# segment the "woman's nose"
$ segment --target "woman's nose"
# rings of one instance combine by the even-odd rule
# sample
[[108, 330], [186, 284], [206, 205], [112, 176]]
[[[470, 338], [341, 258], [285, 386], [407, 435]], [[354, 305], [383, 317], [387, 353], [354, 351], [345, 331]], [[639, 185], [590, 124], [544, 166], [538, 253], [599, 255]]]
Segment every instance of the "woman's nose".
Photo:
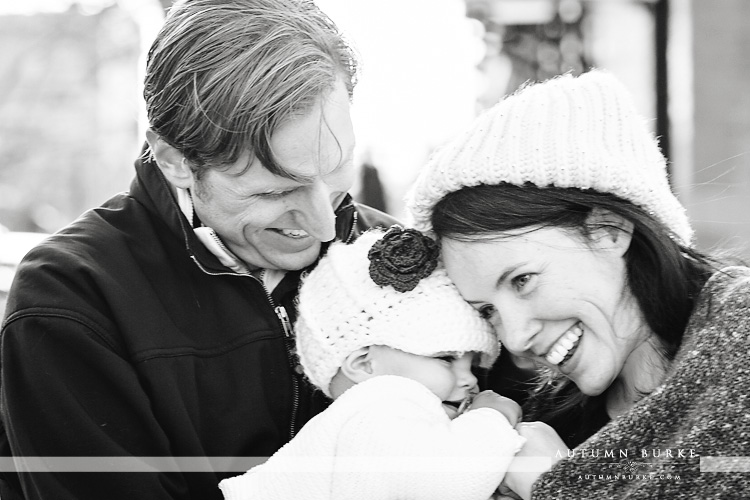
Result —
[[532, 348], [534, 338], [541, 328], [541, 323], [531, 315], [527, 305], [516, 303], [510, 304], [500, 304], [496, 305], [497, 313], [493, 323], [502, 345], [512, 353], [518, 355], [522, 355], [529, 352]]

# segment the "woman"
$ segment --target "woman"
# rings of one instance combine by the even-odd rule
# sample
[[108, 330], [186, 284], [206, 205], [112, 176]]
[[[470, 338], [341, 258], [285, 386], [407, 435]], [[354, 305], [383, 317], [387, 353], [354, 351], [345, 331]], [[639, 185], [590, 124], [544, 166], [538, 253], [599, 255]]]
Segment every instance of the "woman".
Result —
[[[743, 267], [720, 268], [692, 247], [692, 231], [684, 210], [669, 188], [665, 160], [621, 84], [607, 73], [595, 70], [576, 78], [568, 75], [524, 88], [478, 118], [470, 129], [434, 155], [410, 192], [409, 207], [416, 228], [433, 232], [440, 240], [447, 270], [464, 297], [492, 322], [508, 352], [531, 359], [550, 377], [530, 401], [527, 416], [537, 418], [541, 410], [573, 450], [558, 453], [560, 460], [534, 483], [532, 493], [517, 485], [529, 480], [509, 473], [506, 479], [523, 497], [544, 498], [671, 498], [689, 494], [693, 498], [738, 498], [750, 483], [750, 474], [706, 472], [713, 465], [730, 472], [718, 457], [750, 457], [750, 369], [746, 366], [750, 347], [750, 269]], [[561, 446], [552, 434], [549, 446]]]

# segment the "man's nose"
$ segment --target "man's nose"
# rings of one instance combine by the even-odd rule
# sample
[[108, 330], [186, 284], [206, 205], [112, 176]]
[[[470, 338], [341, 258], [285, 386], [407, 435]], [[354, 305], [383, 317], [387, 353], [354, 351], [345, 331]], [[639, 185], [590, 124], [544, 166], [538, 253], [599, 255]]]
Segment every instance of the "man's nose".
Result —
[[333, 204], [335, 200], [335, 195], [331, 187], [321, 180], [314, 183], [306, 193], [297, 209], [298, 219], [302, 228], [310, 235], [316, 239], [323, 242], [329, 241], [335, 239], [335, 216]]

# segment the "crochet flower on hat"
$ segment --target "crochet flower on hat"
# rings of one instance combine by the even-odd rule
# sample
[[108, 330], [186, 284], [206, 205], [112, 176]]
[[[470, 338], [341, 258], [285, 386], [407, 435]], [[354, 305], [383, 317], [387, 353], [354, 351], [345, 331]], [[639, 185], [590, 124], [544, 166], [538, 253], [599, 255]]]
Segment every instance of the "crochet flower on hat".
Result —
[[405, 229], [395, 224], [385, 233], [383, 237], [372, 246], [368, 253], [368, 257], [370, 261], [369, 274], [372, 280], [381, 287], [390, 285], [399, 292], [407, 292], [412, 290], [416, 287], [420, 280], [430, 275], [436, 267], [439, 249], [435, 241], [414, 229]]

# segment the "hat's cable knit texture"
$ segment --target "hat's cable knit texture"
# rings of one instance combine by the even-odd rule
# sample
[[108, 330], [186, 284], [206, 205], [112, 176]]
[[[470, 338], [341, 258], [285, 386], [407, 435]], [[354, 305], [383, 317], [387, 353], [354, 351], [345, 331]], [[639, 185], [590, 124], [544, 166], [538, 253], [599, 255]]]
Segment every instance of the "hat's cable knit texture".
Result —
[[665, 161], [657, 142], [635, 110], [631, 96], [619, 81], [605, 71], [593, 70], [578, 77], [567, 74], [541, 83], [527, 86], [481, 114], [467, 131], [450, 141], [433, 154], [407, 196], [407, 206], [414, 228], [431, 232], [431, 215], [435, 204], [447, 194], [465, 187], [508, 183], [520, 186], [527, 182], [542, 187], [580, 188], [610, 193], [641, 207], [664, 224], [671, 232], [672, 239], [690, 247], [693, 233], [684, 209], [670, 190]]
[[349, 354], [362, 347], [384, 345], [417, 355], [432, 355], [443, 352], [482, 352], [482, 366], [490, 366], [498, 354], [499, 345], [492, 328], [475, 309], [465, 302], [440, 265], [429, 276], [422, 278], [412, 291], [400, 292], [389, 285], [380, 287], [370, 277], [368, 251], [383, 235], [381, 231], [373, 230], [363, 234], [352, 244], [334, 243], [313, 271], [303, 279], [298, 300], [298, 319], [295, 326], [298, 357], [307, 377], [328, 396], [330, 382]]

